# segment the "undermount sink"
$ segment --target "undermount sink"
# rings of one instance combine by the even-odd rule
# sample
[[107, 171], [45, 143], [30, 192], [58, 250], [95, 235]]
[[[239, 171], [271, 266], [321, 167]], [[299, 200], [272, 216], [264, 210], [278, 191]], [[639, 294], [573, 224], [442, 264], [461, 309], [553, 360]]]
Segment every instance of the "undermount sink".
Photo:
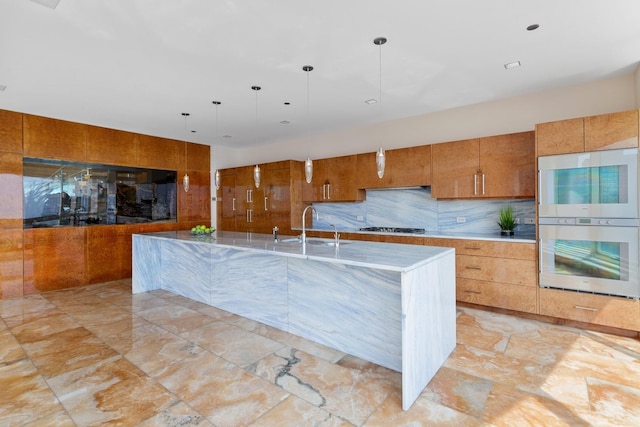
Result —
[[[331, 239], [313, 238], [307, 238], [305, 242], [309, 245], [320, 246], [335, 246], [335, 241]], [[282, 239], [278, 242], [285, 243], [293, 243], [293, 242], [301, 244], [301, 240], [298, 238], [289, 238], [285, 239]], [[347, 242], [340, 241], [339, 245], [347, 244]]]

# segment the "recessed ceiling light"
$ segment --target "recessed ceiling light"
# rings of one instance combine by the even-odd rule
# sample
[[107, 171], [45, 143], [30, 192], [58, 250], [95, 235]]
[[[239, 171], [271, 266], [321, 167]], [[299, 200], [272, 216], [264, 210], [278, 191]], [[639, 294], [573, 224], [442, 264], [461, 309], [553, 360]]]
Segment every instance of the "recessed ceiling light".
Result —
[[279, 122], [281, 123], [280, 124], [286, 125], [291, 123], [290, 121], [284, 120]]
[[6, 85], [0, 85], [0, 92], [4, 91], [8, 88], [7, 87]]
[[368, 99], [364, 101], [365, 103], [369, 105], [376, 104], [378, 101], [377, 100], [372, 98], [373, 99]]
[[520, 67], [521, 65], [520, 61], [516, 61], [512, 62], [509, 63], [503, 65], [505, 69], [510, 69]]
[[58, 5], [60, 1], [61, 0], [30, 0], [33, 2], [52, 9], [55, 9]]
[[528, 31], [532, 31], [537, 29], [539, 28], [539, 24], [534, 24], [530, 25], [526, 28]]

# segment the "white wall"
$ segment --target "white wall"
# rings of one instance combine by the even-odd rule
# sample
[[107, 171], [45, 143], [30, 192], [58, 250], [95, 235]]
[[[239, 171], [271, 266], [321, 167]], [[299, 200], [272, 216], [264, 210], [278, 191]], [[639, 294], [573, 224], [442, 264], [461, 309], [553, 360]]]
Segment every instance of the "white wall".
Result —
[[640, 110], [640, 64], [636, 69], [634, 74], [635, 90], [635, 108], [639, 108]]
[[[380, 145], [387, 149], [423, 145], [469, 138], [532, 130], [537, 123], [601, 114], [640, 108], [640, 66], [634, 73], [581, 85], [576, 85], [543, 92], [463, 107], [435, 113], [407, 118], [370, 126], [350, 129], [338, 132], [317, 135], [302, 139], [289, 140], [247, 149], [238, 149], [221, 146], [212, 146], [212, 189], [213, 185], [213, 171], [222, 168], [289, 159], [305, 160], [309, 155], [312, 159], [375, 151]], [[215, 203], [212, 203], [212, 218], [215, 223]]]
[[461, 139], [530, 130], [534, 129], [536, 123], [621, 111], [637, 108], [637, 93], [640, 77], [637, 72], [623, 76], [544, 92], [521, 96], [392, 121], [381, 124], [313, 136], [309, 139], [288, 140], [248, 149], [221, 148], [219, 167], [230, 167], [288, 159], [324, 158], [333, 156], [375, 151], [381, 145], [386, 149], [436, 143]]

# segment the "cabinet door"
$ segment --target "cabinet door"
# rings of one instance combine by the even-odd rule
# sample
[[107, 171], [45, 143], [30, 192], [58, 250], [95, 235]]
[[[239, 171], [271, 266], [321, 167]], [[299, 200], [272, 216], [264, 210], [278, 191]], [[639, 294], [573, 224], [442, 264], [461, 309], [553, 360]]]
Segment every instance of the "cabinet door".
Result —
[[304, 202], [319, 202], [324, 201], [326, 194], [326, 185], [329, 183], [328, 178], [328, 159], [313, 160], [313, 173], [311, 183], [307, 183], [305, 179], [303, 183], [302, 193]]
[[225, 170], [220, 170], [220, 187], [217, 191], [217, 229], [224, 231], [236, 231], [236, 178], [235, 169], [227, 169]]
[[536, 174], [535, 161], [535, 139], [533, 131], [519, 133], [480, 138], [480, 163], [481, 173], [478, 194], [482, 197], [534, 197], [535, 193]]
[[537, 156], [582, 152], [584, 151], [584, 118], [573, 119], [537, 124], [536, 127], [536, 146]]
[[256, 202], [256, 210], [260, 210], [264, 219], [261, 223], [263, 233], [271, 233], [275, 226], [284, 231], [290, 229], [291, 198], [290, 173], [290, 167], [288, 161], [286, 166], [274, 169], [265, 166], [265, 180], [260, 196], [262, 200]]
[[376, 157], [376, 153], [365, 153], [357, 155], [357, 187], [363, 189], [404, 187], [430, 185], [431, 183], [431, 145], [426, 145], [422, 146], [412, 147], [402, 149], [386, 150], [385, 154], [386, 158], [385, 174], [380, 179], [377, 174]]
[[460, 198], [477, 197], [480, 183], [475, 181], [481, 179], [478, 175], [479, 165], [479, 139], [474, 139], [435, 144], [431, 146], [432, 152], [432, 198]]
[[253, 174], [253, 166], [242, 167], [236, 168], [236, 184], [235, 188], [236, 198], [236, 227], [237, 231], [252, 231], [251, 224], [253, 219], [254, 211], [253, 201], [255, 194], [255, 188]]
[[585, 151], [601, 150], [638, 147], [639, 123], [638, 110], [632, 110], [623, 112], [587, 117], [584, 120]]
[[356, 185], [357, 163], [357, 155], [351, 155], [349, 156], [335, 157], [326, 160], [328, 171], [328, 186], [325, 191], [326, 201], [354, 201], [363, 200], [364, 197], [360, 195]]

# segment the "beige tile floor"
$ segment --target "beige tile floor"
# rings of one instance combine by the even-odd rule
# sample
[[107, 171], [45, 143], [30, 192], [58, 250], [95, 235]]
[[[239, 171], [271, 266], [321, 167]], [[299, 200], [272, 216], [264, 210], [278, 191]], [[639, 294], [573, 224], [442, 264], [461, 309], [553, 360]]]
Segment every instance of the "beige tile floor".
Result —
[[640, 344], [637, 340], [550, 324], [466, 308], [458, 308], [456, 349], [409, 411], [401, 411], [399, 374], [298, 337], [164, 291], [132, 295], [130, 281], [120, 281], [0, 301], [0, 426], [13, 425], [53, 426], [122, 425], [159, 426], [403, 426], [640, 426]]

